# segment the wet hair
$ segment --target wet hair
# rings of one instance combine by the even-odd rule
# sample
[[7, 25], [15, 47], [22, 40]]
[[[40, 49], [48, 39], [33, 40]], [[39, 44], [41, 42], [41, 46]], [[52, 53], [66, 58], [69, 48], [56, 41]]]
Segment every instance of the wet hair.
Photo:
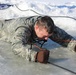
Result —
[[36, 22], [35, 24], [37, 24], [39, 26], [44, 26], [47, 30], [49, 34], [53, 32], [54, 28], [54, 23], [52, 19], [50, 18], [52, 17], [46, 16], [42, 16], [44, 17], [39, 17]]

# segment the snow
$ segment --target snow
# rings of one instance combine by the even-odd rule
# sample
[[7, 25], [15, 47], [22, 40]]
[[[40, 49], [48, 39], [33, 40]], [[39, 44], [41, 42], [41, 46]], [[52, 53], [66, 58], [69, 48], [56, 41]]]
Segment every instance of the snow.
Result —
[[[76, 38], [76, 4], [76, 0], [68, 0], [70, 1], [64, 0], [47, 0], [49, 1], [45, 0], [44, 1], [42, 0], [0, 0], [1, 5], [2, 3], [7, 4], [11, 4], [13, 5], [8, 8], [3, 10], [0, 10], [0, 17], [1, 21], [3, 19], [8, 19], [27, 16], [41, 15], [58, 16], [70, 16], [68, 17], [52, 17], [52, 20], [53, 18], [55, 24], [59, 27], [63, 29], [69, 34]], [[15, 56], [12, 51], [10, 51], [11, 48], [10, 44], [6, 43], [7, 42], [0, 41], [0, 75], [14, 75], [12, 74], [17, 75], [26, 75], [24, 74], [29, 75], [74, 75], [72, 74], [71, 73], [64, 70], [58, 68], [52, 65], [47, 65], [36, 63], [33, 64], [32, 62], [30, 63], [31, 62], [27, 62], [23, 59], [19, 59], [21, 58]], [[57, 47], [61, 47], [60, 46], [50, 40], [48, 40], [48, 42], [50, 41], [52, 42], [50, 46], [49, 42], [48, 45], [46, 42], [45, 44], [48, 48], [49, 50], [51, 45], [51, 48], [51, 49], [55, 49], [56, 50], [51, 50], [51, 61], [53, 61], [53, 63], [55, 63], [71, 70], [75, 72], [76, 72], [76, 54], [69, 51], [64, 48], [65, 49], [61, 48], [57, 49]], [[68, 18], [71, 17], [73, 18]], [[74, 17], [75, 19], [73, 19]]]
[[5, 10], [0, 10], [0, 18], [2, 19], [7, 18], [11, 18], [23, 16], [27, 16], [36, 15], [36, 13], [34, 13], [31, 11], [28, 12], [31, 14], [26, 14], [27, 11], [25, 10], [30, 10], [30, 9], [42, 15], [58, 16], [60, 15], [61, 16], [68, 16], [76, 18], [75, 14], [76, 12], [76, 2], [72, 1], [74, 2], [70, 1], [72, 2], [66, 2], [63, 4], [62, 2], [61, 4], [59, 3], [54, 4], [52, 0], [52, 2], [49, 0], [49, 2], [47, 2], [44, 0], [43, 2], [41, 1], [35, 1], [31, 0], [33, 1], [25, 0], [27, 1], [23, 0], [1, 0], [0, 3], [6, 3], [14, 5], [13, 6]]
[[54, 22], [56, 25], [57, 26], [62, 29], [64, 30], [69, 34], [75, 37], [76, 39], [76, 33], [75, 35], [76, 31], [76, 21], [73, 19], [62, 17], [57, 17], [59, 18], [54, 18]]

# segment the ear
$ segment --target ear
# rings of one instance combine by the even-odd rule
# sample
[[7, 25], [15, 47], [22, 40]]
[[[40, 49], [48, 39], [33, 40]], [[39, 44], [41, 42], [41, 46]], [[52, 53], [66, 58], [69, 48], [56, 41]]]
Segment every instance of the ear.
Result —
[[36, 31], [39, 27], [38, 25], [35, 25], [35, 26]]

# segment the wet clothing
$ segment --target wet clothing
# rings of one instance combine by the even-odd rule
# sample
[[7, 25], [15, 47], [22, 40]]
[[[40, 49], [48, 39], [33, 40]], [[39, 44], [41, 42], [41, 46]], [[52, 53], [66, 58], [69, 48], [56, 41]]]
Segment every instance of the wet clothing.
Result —
[[[1, 20], [0, 23], [0, 39], [3, 40], [4, 40], [11, 43], [12, 45], [12, 49], [14, 53], [20, 56], [25, 57], [25, 59], [29, 60], [30, 61], [35, 61], [35, 58], [34, 58], [37, 52], [38, 51], [34, 50], [31, 48], [33, 44], [37, 42], [38, 43], [40, 43], [41, 40], [38, 39], [36, 35], [34, 30], [34, 26], [36, 21], [40, 16], [33, 16], [31, 17], [23, 17], [7, 20]], [[50, 39], [65, 47], [67, 47], [70, 42], [73, 38], [72, 36], [68, 34], [63, 30], [59, 28], [56, 26], [55, 26], [54, 30], [53, 35], [49, 37]], [[45, 41], [47, 40], [43, 40], [41, 41]]]

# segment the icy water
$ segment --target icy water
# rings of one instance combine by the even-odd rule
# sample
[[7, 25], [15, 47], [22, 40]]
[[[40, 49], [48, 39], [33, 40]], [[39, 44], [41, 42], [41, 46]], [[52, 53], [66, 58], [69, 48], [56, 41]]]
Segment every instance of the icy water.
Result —
[[[16, 55], [14, 55], [14, 54], [11, 50], [11, 45], [8, 43], [1, 41], [0, 42], [0, 75], [76, 75], [70, 72], [60, 68], [51, 64], [43, 64], [39, 63], [31, 62], [26, 61], [25, 59], [20, 57]], [[63, 48], [58, 45], [54, 43], [50, 43], [52, 44], [50, 45], [54, 45], [57, 47], [55, 48], [50, 49], [50, 46], [49, 49], [51, 53], [50, 52], [50, 57], [49, 61], [50, 61], [55, 64], [59, 65], [68, 69], [72, 71], [76, 72], [76, 53], [74, 53], [70, 51], [65, 48]], [[50, 44], [46, 45], [49, 46]]]

